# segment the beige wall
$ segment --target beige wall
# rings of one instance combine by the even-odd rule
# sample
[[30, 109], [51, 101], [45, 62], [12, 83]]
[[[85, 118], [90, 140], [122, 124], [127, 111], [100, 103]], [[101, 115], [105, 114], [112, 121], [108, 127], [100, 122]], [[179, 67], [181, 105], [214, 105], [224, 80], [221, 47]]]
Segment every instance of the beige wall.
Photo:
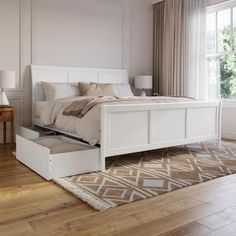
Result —
[[143, 73], [148, 74], [152, 74], [152, 9], [151, 5], [148, 1], [138, 0], [30, 0], [0, 0], [0, 69], [5, 70], [15, 70], [17, 74], [17, 89], [7, 91], [10, 102], [16, 109], [16, 125], [23, 124], [30, 124], [31, 120], [31, 88], [29, 68], [29, 64], [53, 65], [113, 68], [126, 68], [131, 79], [137, 74]]

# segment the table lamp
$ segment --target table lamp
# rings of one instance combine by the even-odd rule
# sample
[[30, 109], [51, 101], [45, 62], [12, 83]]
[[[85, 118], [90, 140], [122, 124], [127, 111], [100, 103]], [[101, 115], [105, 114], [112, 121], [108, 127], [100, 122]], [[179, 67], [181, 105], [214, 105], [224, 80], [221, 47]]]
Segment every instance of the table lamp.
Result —
[[9, 102], [4, 91], [5, 88], [15, 88], [15, 72], [13, 71], [0, 71], [0, 106], [9, 106]]
[[152, 76], [150, 75], [137, 75], [139, 76], [135, 76], [135, 88], [137, 89], [141, 89], [142, 91], [141, 96], [146, 96], [145, 89], [152, 89]]

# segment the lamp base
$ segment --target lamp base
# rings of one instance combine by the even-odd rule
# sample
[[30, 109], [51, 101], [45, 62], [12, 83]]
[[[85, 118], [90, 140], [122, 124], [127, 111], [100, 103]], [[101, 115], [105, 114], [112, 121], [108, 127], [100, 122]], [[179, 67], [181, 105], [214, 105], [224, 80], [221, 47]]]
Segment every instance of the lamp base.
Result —
[[9, 102], [4, 91], [2, 90], [4, 89], [0, 90], [0, 106], [9, 106]]
[[146, 95], [145, 90], [142, 90], [141, 97], [146, 97]]

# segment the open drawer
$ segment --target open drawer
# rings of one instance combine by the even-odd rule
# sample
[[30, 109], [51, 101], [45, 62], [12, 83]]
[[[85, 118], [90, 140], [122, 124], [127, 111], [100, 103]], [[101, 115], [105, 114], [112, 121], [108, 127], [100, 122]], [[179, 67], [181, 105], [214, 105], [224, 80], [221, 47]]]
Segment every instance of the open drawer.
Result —
[[53, 136], [37, 137], [37, 134], [31, 138], [27, 137], [23, 137], [22, 135], [16, 135], [16, 158], [21, 162], [43, 177], [48, 180], [79, 174], [91, 172], [96, 171], [100, 169], [99, 160], [99, 148], [90, 146], [79, 141], [62, 136]]

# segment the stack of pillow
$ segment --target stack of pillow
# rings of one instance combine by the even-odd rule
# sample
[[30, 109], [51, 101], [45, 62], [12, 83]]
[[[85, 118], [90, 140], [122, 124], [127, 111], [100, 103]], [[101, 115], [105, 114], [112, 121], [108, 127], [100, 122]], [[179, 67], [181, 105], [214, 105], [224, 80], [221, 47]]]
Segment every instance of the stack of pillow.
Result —
[[129, 84], [107, 84], [89, 83], [85, 83], [81, 82], [77, 84], [78, 83], [55, 83], [41, 82], [45, 96], [46, 100], [50, 101], [58, 99], [74, 97], [79, 96], [117, 96], [121, 97], [134, 96], [132, 92]]

